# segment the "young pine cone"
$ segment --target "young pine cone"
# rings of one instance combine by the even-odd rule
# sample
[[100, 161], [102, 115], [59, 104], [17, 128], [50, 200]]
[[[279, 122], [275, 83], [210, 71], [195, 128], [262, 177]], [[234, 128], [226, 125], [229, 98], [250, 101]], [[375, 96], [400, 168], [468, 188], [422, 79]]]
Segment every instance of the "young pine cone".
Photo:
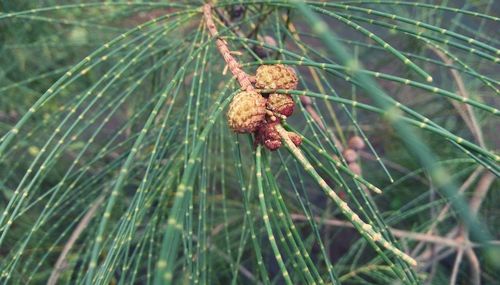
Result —
[[284, 116], [288, 117], [292, 115], [294, 109], [295, 103], [293, 99], [290, 95], [286, 94], [281, 94], [273, 93], [269, 95], [267, 102], [267, 109], [278, 113]]
[[256, 87], [263, 89], [287, 89], [291, 90], [296, 89], [298, 83], [298, 79], [294, 70], [291, 68], [281, 64], [274, 65], [263, 65], [259, 66], [256, 72]]
[[347, 148], [349, 149], [344, 150], [343, 155], [344, 159], [349, 163], [355, 162], [357, 160], [358, 156], [357, 152], [355, 150], [351, 149]]
[[281, 147], [282, 143], [281, 138], [275, 127], [279, 122], [280, 121], [275, 121], [273, 122], [267, 122], [261, 125], [258, 130], [256, 134], [257, 138], [256, 137], [257, 141], [258, 142], [262, 144], [268, 149], [272, 151], [276, 150]]
[[232, 130], [238, 133], [251, 133], [257, 130], [265, 121], [266, 109], [266, 99], [256, 92], [242, 91], [233, 98], [229, 106], [227, 116], [228, 124]]
[[361, 137], [357, 136], [354, 136], [350, 138], [348, 142], [349, 147], [355, 150], [360, 150], [364, 148], [365, 147], [365, 143], [363, 139]]
[[[266, 148], [272, 151], [276, 150], [282, 146], [282, 140], [280, 135], [276, 129], [276, 126], [281, 123], [278, 121], [273, 122], [267, 122], [261, 125], [256, 133], [256, 142], [263, 144]], [[300, 136], [293, 132], [288, 132], [289, 137], [296, 146], [298, 146], [301, 144], [302, 140]]]

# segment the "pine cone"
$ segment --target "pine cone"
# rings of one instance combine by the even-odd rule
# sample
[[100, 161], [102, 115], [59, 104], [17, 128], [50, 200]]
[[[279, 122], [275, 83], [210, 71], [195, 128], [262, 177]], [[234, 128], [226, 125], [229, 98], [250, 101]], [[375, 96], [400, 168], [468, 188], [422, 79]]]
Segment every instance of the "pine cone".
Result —
[[291, 115], [292, 115], [294, 109], [295, 103], [293, 99], [290, 95], [286, 94], [281, 94], [273, 93], [269, 95], [267, 103], [267, 108], [272, 111], [276, 112], [287, 117]]
[[243, 91], [236, 95], [231, 101], [227, 115], [228, 124], [232, 130], [238, 133], [251, 133], [255, 131], [264, 123], [266, 111], [265, 104], [266, 106], [266, 99], [256, 92]]
[[295, 71], [291, 68], [281, 64], [277, 64], [275, 65], [263, 65], [259, 66], [256, 72], [256, 87], [264, 89], [287, 89], [292, 90], [297, 88], [298, 80]]

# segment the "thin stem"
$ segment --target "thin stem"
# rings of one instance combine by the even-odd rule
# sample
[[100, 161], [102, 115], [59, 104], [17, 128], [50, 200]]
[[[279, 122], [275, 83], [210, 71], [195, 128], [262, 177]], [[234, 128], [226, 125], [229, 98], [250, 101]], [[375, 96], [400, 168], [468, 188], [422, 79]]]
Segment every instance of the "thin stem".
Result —
[[457, 253], [454, 264], [450, 280], [450, 285], [455, 285], [457, 279], [458, 273], [463, 256], [464, 250], [465, 249], [461, 248], [457, 251]]
[[[482, 131], [477, 121], [475, 114], [470, 105], [466, 104], [461, 104], [455, 101], [451, 100], [450, 101], [457, 110], [459, 114], [463, 119], [466, 124], [471, 131], [480, 146], [484, 148], [485, 144]], [[469, 99], [470, 97], [466, 89], [463, 79], [457, 70], [450, 69], [450, 73], [454, 79], [458, 89], [458, 94], [463, 97]], [[447, 64], [452, 64], [453, 62], [446, 54], [438, 49], [431, 46], [430, 49]]]
[[209, 31], [210, 35], [216, 39], [216, 44], [217, 48], [221, 54], [225, 61], [228, 67], [231, 72], [237, 79], [243, 90], [250, 91], [254, 91], [254, 88], [249, 78], [249, 75], [240, 68], [240, 65], [232, 55], [227, 45], [226, 41], [220, 38], [216, 27], [212, 17], [212, 6], [208, 3], [203, 6], [203, 12], [206, 25]]

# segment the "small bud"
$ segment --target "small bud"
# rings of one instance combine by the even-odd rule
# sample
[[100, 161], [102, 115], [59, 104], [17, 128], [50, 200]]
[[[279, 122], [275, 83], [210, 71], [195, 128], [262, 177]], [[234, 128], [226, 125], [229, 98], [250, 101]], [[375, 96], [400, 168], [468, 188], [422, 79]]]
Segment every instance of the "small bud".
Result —
[[363, 139], [361, 137], [357, 136], [354, 136], [349, 139], [348, 144], [349, 147], [355, 150], [360, 150], [364, 148], [365, 147], [365, 143]]
[[266, 99], [256, 92], [243, 91], [235, 96], [230, 103], [227, 115], [228, 124], [232, 130], [238, 133], [251, 133], [255, 131], [264, 123], [266, 111], [265, 107], [266, 103]]
[[349, 163], [354, 162], [356, 161], [358, 156], [356, 151], [352, 149], [346, 149], [345, 151], [344, 149], [343, 155], [344, 159]]

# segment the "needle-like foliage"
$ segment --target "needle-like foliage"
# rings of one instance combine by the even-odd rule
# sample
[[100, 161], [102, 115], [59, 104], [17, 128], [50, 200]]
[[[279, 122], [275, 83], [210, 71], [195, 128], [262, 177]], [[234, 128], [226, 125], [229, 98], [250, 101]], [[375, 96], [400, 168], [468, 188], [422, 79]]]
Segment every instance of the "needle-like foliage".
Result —
[[[500, 69], [499, 8], [495, 0], [461, 1], [213, 1], [204, 14], [203, 1], [19, 1], [0, 2], [0, 284], [447, 284], [494, 284], [500, 277], [498, 190], [500, 173], [498, 145]], [[281, 64], [293, 68], [299, 81], [297, 90], [278, 89], [271, 92], [291, 95], [295, 102], [295, 113], [275, 128], [283, 141], [280, 149], [270, 152], [251, 134], [236, 134], [227, 126], [226, 108], [242, 87], [253, 89], [246, 77], [232, 76], [236, 65], [250, 76], [262, 64]], [[290, 131], [301, 135], [300, 147], [289, 138]], [[231, 51], [221, 55], [221, 45]], [[207, 16], [216, 26], [207, 27]]]

